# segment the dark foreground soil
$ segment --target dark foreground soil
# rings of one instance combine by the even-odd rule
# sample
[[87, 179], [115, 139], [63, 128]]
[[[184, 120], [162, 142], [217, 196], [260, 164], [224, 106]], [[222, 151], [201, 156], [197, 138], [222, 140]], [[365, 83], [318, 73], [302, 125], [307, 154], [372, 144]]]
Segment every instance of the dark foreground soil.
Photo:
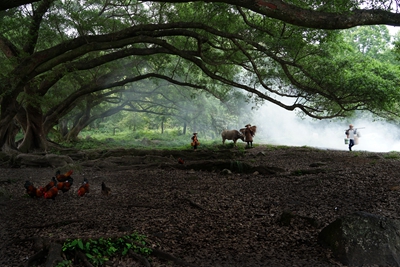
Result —
[[[55, 200], [33, 199], [25, 196], [24, 181], [29, 180], [38, 185], [46, 185], [59, 167], [54, 166], [44, 168], [20, 166], [12, 168], [4, 164], [0, 171], [0, 266], [25, 266], [35, 253], [34, 238], [41, 237], [49, 242], [62, 243], [67, 239], [97, 239], [101, 237], [117, 237], [136, 232], [145, 235], [149, 246], [165, 253], [149, 256], [148, 261], [153, 266], [343, 266], [331, 256], [330, 250], [320, 246], [317, 242], [318, 233], [327, 225], [340, 216], [359, 211], [363, 211], [399, 219], [400, 162], [398, 154], [319, 150], [307, 148], [281, 148], [273, 149], [260, 146], [250, 149], [231, 148], [221, 151], [147, 151], [139, 153], [130, 151], [102, 152], [102, 157], [96, 158], [87, 155], [74, 159], [74, 164], [61, 169], [74, 168], [74, 184], [69, 192], [59, 194]], [[111, 257], [106, 266], [145, 266], [131, 255]], [[78, 198], [77, 190], [84, 178], [88, 178], [91, 187], [90, 193]], [[102, 181], [113, 191], [108, 197], [101, 194]], [[46, 255], [31, 266], [46, 266]], [[85, 266], [78, 260], [74, 260], [74, 266]], [[177, 163], [179, 156], [185, 160], [184, 164]]]

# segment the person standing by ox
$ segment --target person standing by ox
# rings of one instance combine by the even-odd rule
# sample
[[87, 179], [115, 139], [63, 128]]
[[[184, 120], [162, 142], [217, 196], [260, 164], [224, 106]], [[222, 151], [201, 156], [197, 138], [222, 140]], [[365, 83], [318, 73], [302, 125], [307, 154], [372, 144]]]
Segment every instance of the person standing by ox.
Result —
[[349, 127], [350, 128], [345, 131], [346, 136], [349, 140], [349, 151], [352, 151], [352, 148], [355, 144], [355, 140], [354, 142], [357, 133], [355, 132], [357, 131], [351, 123], [349, 126]]
[[254, 133], [252, 129], [251, 130], [251, 125], [249, 124], [248, 123], [245, 127], [245, 132], [244, 130], [245, 136], [245, 140], [247, 143], [247, 147], [252, 147]]
[[193, 146], [194, 150], [195, 151], [196, 151], [199, 144], [200, 144], [198, 140], [197, 133], [193, 133], [193, 136], [191, 137], [192, 141], [191, 145]]

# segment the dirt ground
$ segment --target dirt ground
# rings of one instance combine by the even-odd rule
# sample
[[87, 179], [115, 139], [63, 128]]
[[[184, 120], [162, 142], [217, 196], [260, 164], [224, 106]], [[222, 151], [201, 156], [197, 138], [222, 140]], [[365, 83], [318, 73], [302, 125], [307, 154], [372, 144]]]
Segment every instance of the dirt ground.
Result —
[[[34, 238], [41, 237], [48, 241], [62, 244], [66, 239], [116, 237], [136, 232], [146, 236], [149, 246], [166, 254], [151, 255], [148, 259], [151, 266], [276, 266], [343, 266], [332, 257], [329, 250], [317, 244], [317, 237], [321, 229], [339, 217], [357, 211], [363, 211], [399, 219], [400, 158], [398, 153], [377, 153], [357, 151], [340, 151], [312, 149], [307, 147], [277, 147], [258, 146], [251, 149], [232, 148], [215, 151], [151, 151], [122, 150], [87, 153], [70, 153], [75, 163], [63, 169], [73, 168], [74, 184], [69, 192], [59, 194], [55, 200], [28, 198], [25, 193], [24, 182], [29, 180], [38, 185], [46, 185], [54, 175], [58, 167], [1, 166], [0, 174], [0, 266], [25, 266], [34, 254]], [[106, 266], [145, 266], [130, 255], [110, 258]], [[84, 178], [88, 179], [91, 192], [83, 197], [77, 196], [77, 191]], [[101, 194], [102, 181], [113, 191], [108, 197]], [[46, 257], [34, 262], [31, 266], [46, 266]], [[74, 260], [74, 266], [85, 266], [81, 261]], [[182, 158], [185, 162], [179, 165], [178, 158]]]

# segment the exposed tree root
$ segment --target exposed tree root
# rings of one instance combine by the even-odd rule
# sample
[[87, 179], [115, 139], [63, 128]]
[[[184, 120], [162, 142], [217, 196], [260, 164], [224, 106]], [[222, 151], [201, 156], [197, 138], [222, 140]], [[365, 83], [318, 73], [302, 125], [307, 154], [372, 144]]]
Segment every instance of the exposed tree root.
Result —
[[37, 225], [25, 226], [25, 228], [40, 228], [38, 229], [50, 227], [52, 226], [59, 227], [67, 225], [78, 222], [80, 222], [83, 220], [74, 219], [76, 220], [66, 220], [58, 222], [51, 223], [42, 225]]
[[75, 253], [76, 257], [81, 260], [86, 267], [93, 267], [93, 266], [88, 260], [84, 253], [78, 250]]
[[170, 254], [166, 252], [153, 248], [152, 251], [151, 255], [160, 259], [171, 261], [180, 266], [194, 267], [198, 266], [186, 262], [182, 260], [177, 258]]
[[26, 264], [27, 267], [33, 266], [38, 262], [46, 260], [45, 267], [55, 267], [58, 263], [63, 261], [62, 254], [62, 245], [54, 242], [50, 243], [49, 240], [44, 239], [39, 237], [34, 237], [29, 240], [33, 240], [34, 243], [32, 247], [36, 253], [29, 258]]
[[45, 267], [52, 267], [57, 265], [58, 263], [63, 261], [64, 260], [61, 255], [62, 255], [62, 245], [58, 243], [51, 243], [49, 246], [46, 264], [45, 263]]
[[130, 250], [129, 253], [129, 255], [135, 259], [139, 262], [146, 267], [151, 267], [151, 265], [148, 260], [144, 257]]
[[37, 252], [44, 249], [49, 247], [49, 241], [50, 240], [39, 237], [34, 237], [32, 238], [33, 242], [33, 246], [32, 247], [35, 252]]
[[37, 262], [41, 260], [46, 257], [47, 253], [47, 251], [43, 249], [42, 249], [30, 257], [29, 258], [25, 266], [27, 267], [32, 266]]

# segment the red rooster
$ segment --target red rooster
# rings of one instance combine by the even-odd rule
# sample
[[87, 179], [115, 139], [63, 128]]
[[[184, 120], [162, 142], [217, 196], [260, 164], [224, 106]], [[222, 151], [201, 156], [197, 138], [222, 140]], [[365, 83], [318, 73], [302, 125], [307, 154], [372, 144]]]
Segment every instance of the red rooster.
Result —
[[26, 189], [27, 194], [31, 197], [34, 198], [36, 197], [37, 198], [43, 197], [43, 192], [41, 186], [40, 188], [36, 188], [31, 181], [26, 181], [24, 185], [24, 186]]
[[51, 199], [55, 200], [55, 198], [58, 194], [58, 190], [56, 186], [53, 187], [46, 192], [44, 194], [44, 198], [47, 199]]
[[63, 174], [61, 174], [60, 170], [57, 170], [56, 175], [56, 177], [59, 182], [63, 182], [69, 179], [71, 175], [73, 172], [73, 170], [69, 170], [69, 171]]
[[178, 163], [180, 164], [184, 164], [184, 160], [182, 158], [178, 158]]
[[85, 177], [84, 180], [81, 186], [79, 187], [78, 192], [78, 196], [83, 196], [87, 193], [89, 193], [89, 184], [87, 179]]
[[70, 190], [70, 189], [73, 184], [73, 178], [71, 177], [69, 177], [66, 181], [62, 182], [58, 182], [57, 184], [57, 188], [58, 190], [63, 192], [64, 193], [65, 193]]
[[57, 186], [57, 181], [54, 176], [53, 178], [52, 176], [52, 180], [43, 188], [43, 193], [45, 193], [51, 189], [52, 187]]

